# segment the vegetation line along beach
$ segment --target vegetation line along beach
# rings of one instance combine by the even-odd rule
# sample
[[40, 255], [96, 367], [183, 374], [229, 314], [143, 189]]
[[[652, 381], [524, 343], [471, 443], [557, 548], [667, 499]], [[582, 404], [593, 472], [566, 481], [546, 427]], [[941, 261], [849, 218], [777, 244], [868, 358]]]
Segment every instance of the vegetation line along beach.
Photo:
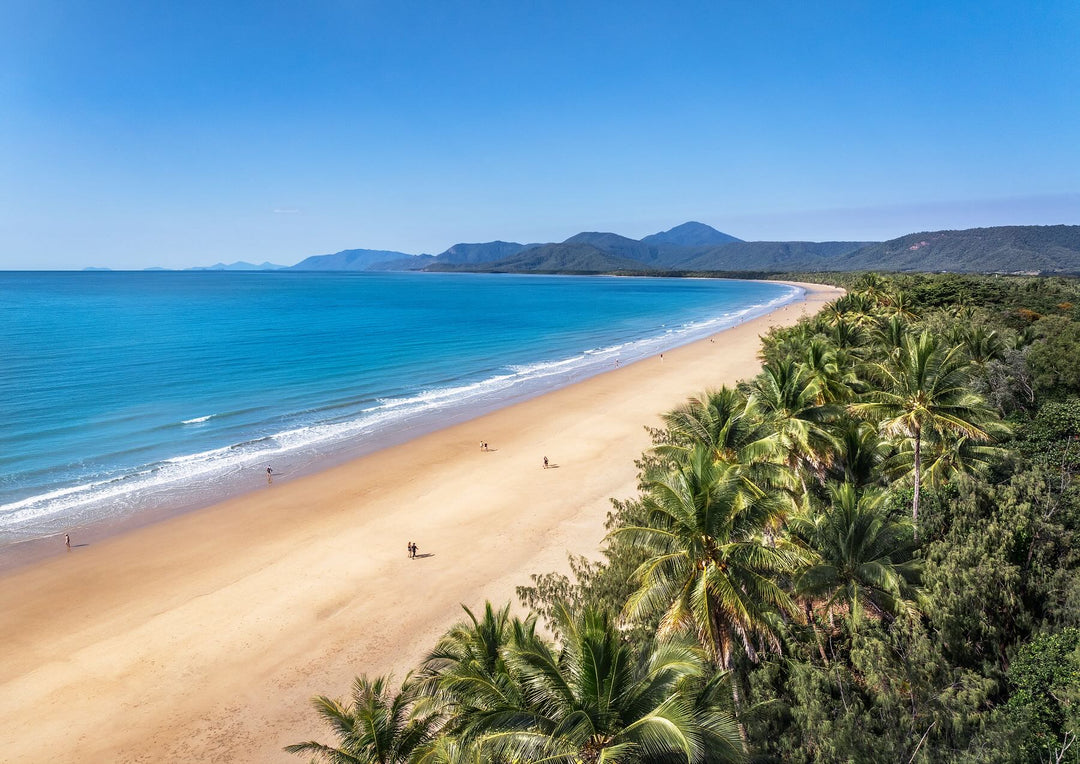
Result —
[[500, 600], [466, 608], [466, 617], [439, 638], [399, 685], [388, 675], [360, 674], [343, 700], [320, 694], [313, 703], [330, 742], [293, 742], [286, 751], [325, 762], [850, 762], [1073, 762], [1080, 727], [1080, 496], [1078, 488], [1080, 288], [1074, 279], [862, 275], [842, 278], [850, 292], [799, 324], [775, 329], [763, 340], [761, 372], [734, 385], [721, 382], [668, 410], [637, 464], [639, 493], [613, 506], [601, 562], [572, 558], [570, 573], [540, 573], [515, 591], [528, 612], [518, 615]]

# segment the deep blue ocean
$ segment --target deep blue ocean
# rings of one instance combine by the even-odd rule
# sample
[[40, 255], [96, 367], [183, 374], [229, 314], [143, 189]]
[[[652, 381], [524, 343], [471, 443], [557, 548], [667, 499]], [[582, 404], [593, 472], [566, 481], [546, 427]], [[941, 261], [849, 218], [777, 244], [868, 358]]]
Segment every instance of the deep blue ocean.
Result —
[[722, 280], [451, 274], [364, 274], [183, 272], [0, 272], [0, 546], [151, 508], [205, 503], [260, 484], [268, 464], [282, 477], [370, 450], [550, 390], [710, 334], [798, 298], [800, 289], [778, 284]]

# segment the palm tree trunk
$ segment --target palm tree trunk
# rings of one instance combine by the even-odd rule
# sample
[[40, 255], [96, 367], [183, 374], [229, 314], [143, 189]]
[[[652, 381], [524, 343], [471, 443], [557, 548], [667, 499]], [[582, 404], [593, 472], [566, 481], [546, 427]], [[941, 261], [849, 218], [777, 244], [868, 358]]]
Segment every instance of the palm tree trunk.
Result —
[[914, 487], [912, 511], [914, 534], [915, 541], [918, 541], [918, 516], [921, 482], [921, 433], [917, 428], [914, 434]]
[[[732, 657], [731, 640], [728, 640], [728, 645], [716, 644], [716, 654], [720, 661], [721, 668], [728, 673], [729, 680], [731, 684], [735, 718], [744, 754], [748, 752], [748, 739], [745, 727], [742, 720], [742, 703], [738, 680], [732, 667]], [[721, 640], [719, 630], [716, 630], [717, 642]], [[716, 622], [714, 614], [714, 623]]]
[[805, 606], [807, 621], [811, 626], [819, 651], [821, 657], [825, 666], [829, 666], [829, 661], [826, 654], [821, 636], [814, 617], [811, 602], [807, 598]]
[[744, 753], [748, 752], [748, 740], [746, 730], [742, 718], [742, 705], [738, 679], [729, 666], [728, 670], [731, 683], [733, 700], [738, 731], [741, 740]]

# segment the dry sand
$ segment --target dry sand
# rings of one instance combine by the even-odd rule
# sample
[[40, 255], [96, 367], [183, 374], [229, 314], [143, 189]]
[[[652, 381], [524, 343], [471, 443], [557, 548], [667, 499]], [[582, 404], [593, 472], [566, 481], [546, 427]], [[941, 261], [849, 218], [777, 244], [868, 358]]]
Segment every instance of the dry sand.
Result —
[[[805, 284], [808, 298], [715, 336], [528, 401], [314, 475], [275, 483], [243, 497], [100, 541], [0, 577], [0, 762], [299, 762], [280, 750], [286, 744], [313, 738], [330, 741], [308, 702], [313, 694], [345, 695], [354, 674], [394, 672], [400, 680], [445, 629], [463, 615], [459, 605], [514, 601], [514, 586], [528, 583], [530, 573], [565, 569], [567, 552], [596, 556], [610, 499], [635, 495], [635, 458], [650, 444], [643, 427], [693, 394], [756, 374], [759, 336], [772, 326], [791, 324], [841, 294], [832, 288]], [[421, 558], [407, 559], [406, 542], [417, 542]]]

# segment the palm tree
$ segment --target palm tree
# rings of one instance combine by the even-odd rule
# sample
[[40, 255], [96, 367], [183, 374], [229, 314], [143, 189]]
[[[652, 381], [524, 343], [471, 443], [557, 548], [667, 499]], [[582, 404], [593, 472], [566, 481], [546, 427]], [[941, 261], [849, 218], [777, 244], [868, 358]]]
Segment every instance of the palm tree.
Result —
[[339, 742], [336, 747], [312, 741], [287, 746], [284, 751], [300, 755], [313, 755], [313, 761], [322, 761], [334, 764], [405, 764], [421, 746], [431, 739], [439, 721], [439, 715], [431, 713], [412, 713], [414, 698], [407, 679], [400, 692], [395, 693], [390, 690], [387, 678], [380, 676], [373, 680], [361, 675], [354, 680], [351, 702], [343, 702], [320, 696], [313, 699], [313, 704], [322, 718], [338, 737]]
[[668, 468], [686, 463], [689, 454], [697, 447], [705, 448], [716, 462], [743, 465], [748, 479], [760, 485], [787, 486], [791, 484], [791, 475], [784, 467], [772, 461], [776, 451], [774, 431], [763, 422], [754, 402], [738, 389], [725, 386], [717, 390], [709, 391], [701, 398], [696, 397], [663, 416], [669, 436], [669, 443], [653, 448]]
[[890, 295], [888, 302], [882, 305], [881, 311], [887, 316], [892, 317], [896, 317], [906, 321], [913, 321], [918, 319], [918, 315], [915, 311], [912, 299], [905, 293], [901, 291], [896, 291]]
[[862, 326], [841, 317], [833, 323], [828, 337], [839, 350], [848, 350], [857, 355], [866, 343], [867, 339], [867, 332]]
[[788, 529], [814, 553], [813, 561], [797, 573], [793, 580], [795, 590], [806, 604], [808, 618], [812, 623], [811, 600], [821, 600], [829, 616], [839, 604], [845, 606], [853, 626], [857, 626], [867, 610], [880, 617], [914, 614], [919, 572], [918, 562], [913, 556], [913, 535], [911, 526], [890, 519], [879, 509], [882, 493], [874, 488], [861, 491], [852, 483], [830, 484], [830, 505], [823, 511], [792, 518]]
[[875, 304], [879, 306], [891, 304], [895, 295], [888, 280], [877, 273], [867, 273], [858, 279], [853, 287], [853, 291], [865, 298], [869, 299]]
[[875, 367], [883, 386], [865, 394], [864, 401], [848, 406], [853, 414], [877, 421], [883, 433], [900, 436], [910, 442], [913, 454], [911, 475], [914, 481], [912, 519], [917, 534], [920, 491], [922, 476], [922, 445], [924, 431], [955, 434], [979, 442], [987, 442], [991, 438], [983, 423], [993, 420], [993, 416], [980, 396], [970, 390], [967, 360], [960, 346], [942, 347], [934, 336], [924, 331], [917, 337], [905, 337], [901, 351], [896, 356]]
[[806, 366], [791, 360], [776, 364], [764, 363], [761, 373], [750, 383], [751, 397], [766, 423], [774, 430], [773, 439], [776, 452], [787, 466], [797, 472], [805, 495], [806, 487], [800, 470], [805, 469], [820, 476], [826, 462], [828, 452], [835, 446], [825, 425], [838, 411], [836, 406], [821, 403], [822, 393], [820, 384], [812, 378]]
[[880, 436], [876, 427], [865, 421], [847, 419], [837, 430], [834, 439], [836, 449], [829, 465], [828, 475], [839, 482], [849, 482], [860, 488], [876, 483], [879, 479], [881, 467], [885, 463], [893, 449], [889, 443]]
[[989, 361], [1002, 359], [1006, 348], [1005, 343], [997, 331], [982, 325], [964, 326], [960, 339], [972, 364], [981, 368], [985, 366]]
[[818, 391], [817, 404], [822, 405], [848, 401], [859, 381], [851, 366], [842, 366], [836, 348], [824, 337], [814, 337], [806, 346], [801, 357], [808, 381], [816, 386]]
[[876, 341], [884, 347], [889, 355], [896, 355], [902, 351], [905, 338], [910, 334], [910, 323], [902, 317], [893, 315], [882, 319], [879, 323], [874, 333]]
[[[742, 647], [753, 661], [759, 649], [780, 649], [773, 617], [778, 613], [795, 613], [795, 603], [777, 581], [777, 575], [793, 570], [799, 556], [787, 542], [766, 543], [764, 531], [780, 526], [790, 502], [778, 490], [767, 491], [747, 480], [742, 465], [715, 462], [706, 448], [696, 448], [686, 463], [661, 479], [649, 481], [643, 503], [649, 515], [645, 525], [617, 528], [613, 533], [650, 554], [634, 575], [640, 586], [625, 605], [625, 615], [633, 620], [661, 612], [658, 634], [662, 637], [685, 631], [693, 631], [708, 654], [723, 670], [731, 670], [736, 650]], [[740, 704], [737, 680], [731, 683], [737, 712]]]
[[520, 686], [509, 673], [504, 660], [505, 649], [512, 645], [528, 645], [541, 640], [536, 633], [536, 615], [532, 614], [523, 621], [509, 616], [509, 603], [498, 611], [487, 601], [482, 619], [478, 618], [465, 606], [468, 621], [460, 622], [443, 635], [422, 663], [417, 691], [447, 717], [445, 731], [466, 743], [493, 729], [530, 728], [536, 719], [528, 710]]
[[[922, 474], [931, 486], [939, 487], [951, 481], [986, 476], [995, 465], [1003, 463], [1009, 459], [1009, 450], [978, 441], [967, 436], [948, 432], [930, 432], [924, 440], [922, 454]], [[882, 469], [885, 474], [900, 477], [913, 474], [914, 452], [912, 444], [908, 441], [902, 444], [900, 450], [884, 462]], [[1009, 427], [1001, 421], [989, 421], [982, 426], [994, 441], [1000, 440], [1010, 433]]]
[[[489, 760], [558, 762], [590, 764], [594, 762], [731, 761], [741, 758], [739, 739], [732, 717], [714, 706], [699, 711], [687, 688], [704, 674], [705, 663], [700, 651], [683, 641], [653, 642], [636, 648], [622, 639], [607, 613], [588, 609], [575, 618], [564, 608], [556, 615], [562, 637], [560, 649], [539, 641], [506, 649], [506, 662], [512, 674], [521, 685], [538, 721], [533, 729], [495, 731], [481, 739], [480, 745]], [[706, 740], [712, 749], [705, 751]]]
[[876, 294], [869, 294], [865, 292], [853, 291], [837, 299], [824, 310], [825, 320], [835, 327], [839, 323], [845, 322], [858, 326], [866, 326], [873, 323], [876, 310], [878, 309], [878, 300]]

